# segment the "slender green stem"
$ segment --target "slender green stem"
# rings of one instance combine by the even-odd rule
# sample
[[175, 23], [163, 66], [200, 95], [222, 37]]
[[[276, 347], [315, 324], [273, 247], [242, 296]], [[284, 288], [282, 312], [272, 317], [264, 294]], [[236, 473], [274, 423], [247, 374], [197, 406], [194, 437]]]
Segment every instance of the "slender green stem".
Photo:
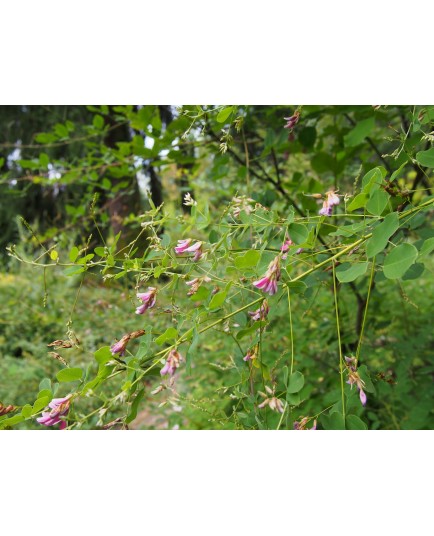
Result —
[[334, 292], [334, 296], [336, 319], [339, 350], [340, 371], [341, 381], [342, 408], [342, 414], [345, 423], [345, 405], [344, 384], [344, 380], [343, 376], [344, 370], [344, 365], [343, 361], [341, 341], [339, 319], [338, 301], [337, 294], [336, 276], [335, 269], [335, 264], [333, 261], [333, 276]]
[[279, 421], [278, 425], [276, 429], [279, 430], [284, 418], [286, 411], [288, 407], [288, 403], [286, 401], [285, 404], [284, 410], [281, 415], [281, 417]]
[[358, 343], [356, 351], [356, 364], [358, 363], [359, 357], [363, 336], [367, 317], [367, 313], [368, 309], [373, 282], [375, 270], [375, 256], [372, 260], [372, 264], [370, 278], [368, 286], [368, 290], [365, 307], [362, 325]]
[[293, 332], [292, 313], [291, 304], [290, 291], [287, 287], [288, 305], [289, 318], [290, 326], [291, 350], [291, 362], [290, 373], [292, 376], [294, 365], [294, 341]]

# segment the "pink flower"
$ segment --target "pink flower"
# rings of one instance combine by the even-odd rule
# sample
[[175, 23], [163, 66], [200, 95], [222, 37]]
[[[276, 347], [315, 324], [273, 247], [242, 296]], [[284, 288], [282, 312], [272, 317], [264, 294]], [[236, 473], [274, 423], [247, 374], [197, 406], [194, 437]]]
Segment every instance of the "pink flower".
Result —
[[281, 246], [282, 258], [284, 260], [286, 259], [288, 255], [287, 253], [289, 249], [290, 246], [294, 245], [293, 241], [288, 237], [287, 237]]
[[197, 261], [201, 258], [203, 253], [202, 250], [202, 242], [197, 240], [194, 244], [190, 245], [194, 239], [188, 238], [190, 239], [179, 240], [177, 245], [174, 249], [177, 255], [186, 252], [194, 252], [195, 254], [192, 261]]
[[64, 429], [67, 425], [66, 421], [60, 418], [68, 414], [70, 405], [71, 394], [63, 398], [56, 398], [52, 400], [49, 404], [49, 408], [51, 408], [51, 411], [46, 411], [42, 412], [42, 416], [36, 419], [38, 423], [47, 426], [52, 426], [60, 423], [59, 429]]
[[260, 280], [253, 282], [253, 285], [262, 290], [269, 293], [270, 295], [274, 295], [277, 291], [277, 283], [280, 279], [281, 274], [280, 267], [280, 256], [278, 255], [269, 265], [266, 273]]
[[121, 340], [115, 343], [111, 346], [110, 350], [113, 356], [119, 353], [119, 356], [123, 356], [125, 352], [127, 346], [130, 340], [140, 337], [145, 334], [145, 330], [139, 330], [127, 334], [122, 337]]
[[287, 129], [292, 130], [298, 122], [299, 121], [300, 113], [301, 112], [296, 111], [292, 116], [288, 117], [284, 117], [284, 120], [288, 122], [287, 123], [284, 127], [285, 128], [289, 128]]
[[359, 394], [360, 400], [363, 406], [365, 406], [367, 402], [367, 396], [363, 389], [365, 386], [365, 382], [361, 379], [357, 370], [357, 363], [355, 357], [349, 357], [345, 356], [345, 360], [347, 368], [348, 378], [347, 382], [351, 386], [356, 385], [359, 390]]
[[143, 314], [147, 309], [151, 308], [155, 305], [157, 289], [153, 287], [148, 287], [148, 291], [144, 293], [138, 293], [136, 297], [142, 301], [142, 305], [136, 308], [136, 314]]
[[265, 320], [268, 315], [269, 311], [269, 308], [267, 300], [264, 300], [260, 308], [255, 311], [249, 311], [248, 313], [254, 321]]
[[329, 190], [325, 195], [325, 199], [323, 202], [323, 207], [320, 209], [319, 214], [325, 216], [331, 216], [333, 211], [333, 207], [334, 205], [338, 205], [340, 202], [339, 198], [336, 194], [334, 190]]
[[282, 413], [284, 412], [284, 406], [281, 400], [275, 396], [275, 386], [272, 390], [269, 386], [265, 386], [266, 394], [258, 390], [259, 395], [263, 397], [264, 399], [262, 403], [257, 406], [261, 409], [264, 408], [268, 405], [270, 409], [277, 412]]
[[255, 347], [256, 348], [249, 349], [246, 355], [243, 359], [245, 362], [253, 360], [257, 358], [257, 348]]
[[304, 417], [299, 421], [295, 421], [293, 424], [294, 429], [297, 430], [316, 430], [317, 426], [317, 422], [318, 421], [314, 420], [313, 425], [310, 429], [308, 427], [307, 429], [307, 424], [310, 420], [309, 417]]
[[119, 356], [123, 356], [125, 353], [126, 348], [128, 343], [130, 339], [129, 335], [124, 335], [121, 339], [121, 340], [115, 343], [111, 346], [110, 350], [113, 356], [114, 355], [119, 354]]
[[171, 349], [166, 359], [166, 362], [163, 368], [161, 369], [160, 374], [163, 375], [170, 374], [168, 375], [173, 376], [183, 360], [183, 358], [179, 352], [175, 349]]
[[194, 278], [194, 279], [190, 281], [186, 281], [186, 284], [191, 287], [188, 293], [186, 294], [189, 296], [194, 295], [199, 289], [203, 282], [210, 282], [211, 280], [210, 278], [206, 276], [201, 276], [203, 277]]

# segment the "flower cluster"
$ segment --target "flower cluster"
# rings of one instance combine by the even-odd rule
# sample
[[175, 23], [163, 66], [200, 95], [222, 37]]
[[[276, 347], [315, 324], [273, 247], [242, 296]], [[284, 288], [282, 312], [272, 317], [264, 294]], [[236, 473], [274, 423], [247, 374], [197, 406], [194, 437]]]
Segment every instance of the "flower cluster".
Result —
[[247, 362], [247, 361], [251, 361], [257, 358], [257, 355], [258, 347], [256, 346], [248, 350], [246, 356], [244, 356], [243, 360]]
[[248, 313], [254, 321], [264, 320], [267, 318], [269, 311], [269, 306], [267, 300], [264, 300], [261, 305], [257, 310], [253, 311], [249, 311]]
[[138, 330], [125, 335], [117, 342], [111, 346], [110, 350], [113, 356], [119, 353], [119, 356], [124, 356], [126, 348], [130, 340], [140, 337], [145, 334], [145, 330]]
[[287, 236], [286, 236], [285, 240], [281, 246], [282, 258], [284, 260], [286, 259], [288, 255], [288, 251], [290, 247], [294, 245], [293, 241]]
[[163, 368], [161, 369], [160, 374], [163, 375], [170, 374], [168, 375], [173, 376], [183, 360], [183, 358], [179, 352], [175, 349], [171, 349], [166, 359], [166, 362]]
[[299, 121], [300, 113], [299, 111], [296, 111], [292, 116], [288, 117], [284, 117], [284, 120], [288, 122], [287, 123], [284, 127], [290, 130], [292, 130], [298, 122]]
[[241, 212], [243, 211], [248, 215], [253, 212], [254, 208], [254, 200], [245, 196], [237, 196], [232, 198], [233, 216], [236, 218], [238, 218]]
[[279, 255], [272, 261], [271, 261], [265, 274], [260, 280], [253, 282], [253, 285], [259, 289], [269, 293], [270, 295], [274, 295], [277, 291], [277, 283], [280, 279], [281, 274], [280, 265], [280, 257]]
[[65, 429], [67, 424], [66, 420], [60, 419], [68, 414], [70, 408], [70, 404], [72, 395], [69, 395], [63, 398], [56, 398], [52, 400], [49, 404], [49, 408], [51, 408], [51, 411], [43, 411], [41, 417], [37, 418], [37, 422], [46, 426], [52, 426], [60, 423], [59, 429]]
[[357, 363], [355, 357], [349, 357], [345, 356], [345, 360], [347, 368], [348, 378], [347, 383], [351, 386], [356, 385], [359, 390], [359, 394], [362, 405], [365, 406], [367, 402], [367, 397], [363, 389], [365, 387], [365, 383], [360, 377], [357, 371]]
[[178, 240], [178, 245], [174, 249], [176, 254], [181, 254], [185, 252], [194, 253], [193, 261], [197, 261], [201, 258], [203, 254], [202, 247], [202, 241], [196, 241], [192, 245], [193, 239], [189, 238], [182, 240]]
[[271, 389], [271, 388], [265, 385], [266, 394], [260, 391], [259, 390], [259, 394], [265, 399], [262, 403], [258, 405], [258, 408], [263, 408], [268, 405], [271, 410], [276, 411], [280, 413], [284, 413], [284, 408], [283, 404], [281, 400], [275, 396], [275, 389]]
[[202, 277], [197, 277], [190, 281], [187, 281], [186, 284], [191, 287], [190, 288], [189, 292], [186, 294], [189, 296], [194, 295], [199, 289], [202, 284], [202, 283], [207, 282], [207, 283], [211, 281], [210, 277], [204, 276]]
[[337, 205], [341, 202], [338, 196], [335, 192], [334, 190], [330, 190], [325, 194], [325, 198], [323, 202], [323, 207], [319, 210], [319, 214], [325, 216], [331, 216], [333, 211], [333, 206]]
[[294, 421], [293, 426], [295, 431], [296, 430], [316, 430], [317, 426], [317, 422], [315, 418], [313, 425], [310, 429], [306, 427], [310, 419], [309, 417], [304, 417], [299, 419], [301, 420], [299, 421]]
[[146, 310], [151, 308], [155, 305], [156, 299], [157, 289], [153, 287], [148, 287], [148, 291], [144, 293], [138, 293], [136, 297], [142, 301], [142, 305], [136, 308], [136, 314], [143, 314]]

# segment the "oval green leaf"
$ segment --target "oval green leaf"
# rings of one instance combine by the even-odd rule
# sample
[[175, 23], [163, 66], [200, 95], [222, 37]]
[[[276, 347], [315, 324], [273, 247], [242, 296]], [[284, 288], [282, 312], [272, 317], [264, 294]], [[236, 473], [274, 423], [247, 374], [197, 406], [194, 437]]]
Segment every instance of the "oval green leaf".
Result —
[[389, 238], [395, 233], [399, 226], [399, 220], [398, 215], [396, 212], [389, 214], [385, 217], [383, 222], [375, 228], [370, 239], [367, 242], [366, 252], [368, 258], [371, 258], [384, 250], [388, 243]]
[[56, 377], [59, 382], [68, 382], [80, 380], [83, 374], [83, 372], [81, 368], [67, 368], [62, 370], [57, 373]]
[[383, 274], [389, 279], [397, 279], [403, 276], [405, 273], [415, 261], [418, 255], [416, 247], [408, 243], [404, 243], [395, 248], [386, 256], [383, 267]]
[[303, 374], [297, 371], [290, 375], [288, 385], [287, 392], [290, 394], [296, 393], [300, 391], [303, 387], [304, 385], [304, 378]]
[[420, 165], [425, 166], [430, 168], [434, 168], [434, 147], [431, 148], [425, 151], [421, 151], [416, 154], [416, 159]]
[[368, 262], [363, 262], [361, 263], [353, 264], [350, 268], [342, 270], [337, 269], [336, 275], [337, 279], [342, 283], [354, 281], [356, 279], [360, 276], [365, 274], [368, 266]]
[[233, 110], [233, 106], [229, 106], [222, 109], [218, 114], [216, 118], [219, 123], [223, 123], [228, 119], [231, 114]]

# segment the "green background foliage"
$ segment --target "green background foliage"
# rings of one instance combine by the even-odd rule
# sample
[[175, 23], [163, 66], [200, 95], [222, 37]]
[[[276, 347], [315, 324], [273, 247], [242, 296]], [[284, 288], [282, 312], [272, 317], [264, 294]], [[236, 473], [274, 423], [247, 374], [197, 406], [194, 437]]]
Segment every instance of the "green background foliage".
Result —
[[[0, 403], [15, 405], [14, 411], [0, 417], [0, 428], [41, 428], [34, 420], [53, 398], [74, 393], [68, 418], [68, 428], [156, 428], [289, 429], [306, 416], [309, 429], [316, 420], [318, 429], [424, 429], [433, 428], [432, 399], [432, 293], [433, 133], [434, 107], [430, 106], [161, 106], [0, 107], [0, 210], [1, 236]], [[288, 236], [292, 240], [287, 259], [281, 259], [282, 272], [276, 296], [267, 296], [251, 284], [263, 275]], [[178, 239], [202, 240], [204, 256], [196, 262], [173, 251]], [[357, 386], [349, 386], [344, 356], [353, 356], [369, 402], [362, 407]], [[173, 382], [159, 375], [170, 348], [177, 348], [184, 358]], [[157, 304], [142, 315], [135, 315], [136, 295], [150, 286], [158, 288]], [[110, 346], [126, 334], [142, 329], [146, 334], [129, 342], [126, 356], [112, 356]], [[327, 191], [336, 190], [340, 200], [330, 217], [318, 214]], [[254, 320], [247, 313], [258, 308], [266, 296], [270, 309], [267, 319]], [[283, 414], [260, 404], [273, 395], [282, 403]], [[71, 348], [54, 349], [46, 346], [56, 340], [69, 341]], [[207, 277], [193, 294], [186, 281]], [[293, 129], [285, 129], [285, 118], [300, 113]], [[258, 356], [248, 363], [242, 358], [253, 348]]]

